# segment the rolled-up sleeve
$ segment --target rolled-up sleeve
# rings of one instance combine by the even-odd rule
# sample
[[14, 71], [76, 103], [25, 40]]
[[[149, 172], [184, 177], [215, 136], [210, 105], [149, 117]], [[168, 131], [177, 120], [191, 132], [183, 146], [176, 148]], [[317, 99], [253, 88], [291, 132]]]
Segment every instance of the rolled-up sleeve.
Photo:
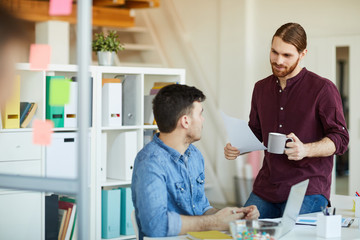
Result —
[[349, 139], [349, 135], [347, 129], [346, 122], [344, 117], [342, 103], [340, 95], [335, 85], [331, 83], [325, 85], [320, 94], [319, 97], [318, 107], [320, 119], [322, 123], [325, 136], [332, 140], [334, 142], [336, 149], [335, 154], [340, 155], [344, 154], [348, 147]]
[[139, 227], [143, 234], [150, 237], [157, 237], [174, 236], [179, 234], [181, 229], [181, 216], [177, 213], [168, 211], [167, 206], [167, 197], [166, 176], [163, 168], [157, 161], [153, 161], [151, 158], [144, 161], [140, 161], [135, 165], [134, 170], [132, 188], [136, 197], [134, 203]]

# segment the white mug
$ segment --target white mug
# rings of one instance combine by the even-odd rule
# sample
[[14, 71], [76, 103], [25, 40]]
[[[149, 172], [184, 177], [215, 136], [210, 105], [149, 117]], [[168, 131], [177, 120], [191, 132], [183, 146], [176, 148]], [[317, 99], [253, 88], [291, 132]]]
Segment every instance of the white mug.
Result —
[[289, 140], [293, 142], [293, 139], [291, 138], [286, 137], [286, 135], [284, 134], [271, 132], [270, 134], [269, 132], [267, 151], [274, 154], [284, 154], [284, 153], [286, 149], [286, 142]]

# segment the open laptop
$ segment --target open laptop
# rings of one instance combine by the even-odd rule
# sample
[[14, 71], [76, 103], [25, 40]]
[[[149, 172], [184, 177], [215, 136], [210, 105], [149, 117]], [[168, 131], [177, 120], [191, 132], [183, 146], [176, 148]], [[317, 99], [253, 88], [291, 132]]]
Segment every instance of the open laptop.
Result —
[[281, 226], [276, 237], [276, 239], [280, 238], [286, 234], [293, 229], [296, 223], [297, 218], [300, 212], [301, 208], [307, 188], [309, 183], [309, 179], [305, 180], [292, 186], [281, 221]]

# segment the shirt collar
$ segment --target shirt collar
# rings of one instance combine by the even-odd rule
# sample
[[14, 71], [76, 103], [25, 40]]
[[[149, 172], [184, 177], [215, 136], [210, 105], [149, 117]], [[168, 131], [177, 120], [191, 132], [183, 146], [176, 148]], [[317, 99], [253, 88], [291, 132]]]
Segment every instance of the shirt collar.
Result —
[[[297, 75], [291, 78], [287, 79], [286, 84], [286, 88], [291, 86], [292, 85], [300, 79], [302, 79], [304, 75], [309, 71], [304, 67]], [[278, 84], [280, 85], [278, 78], [274, 76]]]
[[[176, 162], [182, 157], [184, 157], [178, 151], [166, 145], [159, 137], [159, 133], [158, 133], [154, 135], [153, 140], [153, 141], [169, 153], [173, 161], [174, 160]], [[190, 144], [189, 146], [185, 152], [184, 155], [187, 155], [185, 156], [190, 157]]]

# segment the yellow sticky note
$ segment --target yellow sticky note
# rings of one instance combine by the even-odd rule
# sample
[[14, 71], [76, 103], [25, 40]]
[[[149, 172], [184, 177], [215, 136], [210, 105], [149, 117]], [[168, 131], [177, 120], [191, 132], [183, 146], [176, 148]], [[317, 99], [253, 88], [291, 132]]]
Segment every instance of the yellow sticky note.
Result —
[[51, 120], [44, 120], [46, 121], [35, 119], [33, 123], [33, 143], [39, 145], [50, 145], [51, 143], [52, 136], [54, 124], [53, 123]]
[[70, 85], [71, 80], [69, 79], [52, 79], [50, 82], [49, 101], [49, 105], [54, 106], [64, 106], [64, 105], [69, 103], [70, 95], [70, 89], [71, 83]]

